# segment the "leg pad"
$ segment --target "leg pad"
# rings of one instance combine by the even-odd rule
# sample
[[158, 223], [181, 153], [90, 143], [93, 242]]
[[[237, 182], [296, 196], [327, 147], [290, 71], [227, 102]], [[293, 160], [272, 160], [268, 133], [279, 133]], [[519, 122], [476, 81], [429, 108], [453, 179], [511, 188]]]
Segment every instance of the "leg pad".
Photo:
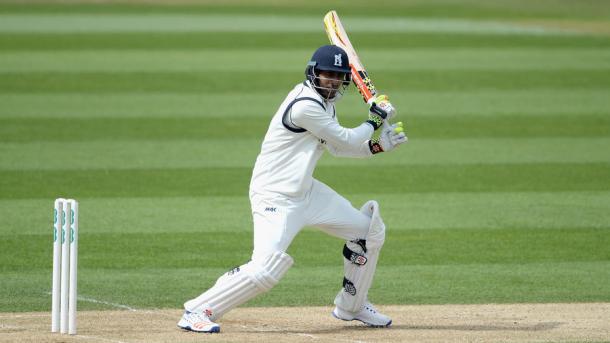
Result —
[[277, 251], [258, 261], [251, 261], [224, 274], [218, 279], [214, 286], [196, 298], [188, 301], [184, 305], [186, 310], [193, 312], [198, 312], [211, 311], [211, 320], [217, 319], [230, 310], [246, 302], [256, 296], [269, 290], [275, 286], [293, 264], [293, 259], [287, 254], [281, 251]]

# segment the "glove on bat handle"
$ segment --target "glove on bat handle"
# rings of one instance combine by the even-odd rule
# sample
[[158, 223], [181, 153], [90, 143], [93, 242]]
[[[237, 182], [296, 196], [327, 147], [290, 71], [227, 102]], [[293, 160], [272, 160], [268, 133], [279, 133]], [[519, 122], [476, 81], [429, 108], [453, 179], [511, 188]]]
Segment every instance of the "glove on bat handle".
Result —
[[369, 109], [370, 112], [374, 113], [380, 117], [385, 120], [387, 117], [388, 113], [384, 110], [379, 107], [375, 102], [372, 102], [372, 103]]

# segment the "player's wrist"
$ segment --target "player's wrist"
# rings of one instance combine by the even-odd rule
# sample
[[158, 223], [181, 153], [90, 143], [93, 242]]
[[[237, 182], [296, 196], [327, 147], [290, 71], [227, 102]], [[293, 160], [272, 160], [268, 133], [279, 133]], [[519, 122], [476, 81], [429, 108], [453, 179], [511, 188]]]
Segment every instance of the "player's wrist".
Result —
[[376, 154], [382, 152], [384, 152], [384, 150], [381, 145], [380, 142], [379, 138], [375, 138], [377, 139], [372, 139], [368, 141], [369, 149], [372, 154]]
[[369, 116], [368, 120], [365, 121], [370, 124], [373, 128], [375, 130], [376, 130], [383, 125], [383, 120], [377, 116], [369, 114]]

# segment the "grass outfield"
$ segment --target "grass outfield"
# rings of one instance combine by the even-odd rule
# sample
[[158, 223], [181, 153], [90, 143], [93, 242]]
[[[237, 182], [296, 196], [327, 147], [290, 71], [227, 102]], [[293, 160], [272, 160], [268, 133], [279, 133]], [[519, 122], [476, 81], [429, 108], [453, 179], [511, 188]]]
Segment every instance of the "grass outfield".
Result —
[[[397, 151], [367, 160], [339, 159], [324, 155], [314, 175], [343, 194], [356, 206], [372, 198], [379, 200], [389, 231], [370, 299], [379, 304], [610, 302], [610, 61], [610, 2], [549, 0], [539, 1], [385, 1], [383, 7], [371, 8], [366, 1], [330, 4], [324, 1], [231, 1], [223, 5], [186, 3], [181, 5], [95, 4], [0, 4], [0, 312], [49, 311], [50, 305], [53, 200], [62, 195], [80, 200], [79, 309], [176, 308], [211, 285], [221, 273], [248, 260], [252, 247], [251, 219], [247, 194], [252, 167], [270, 119], [287, 92], [302, 79], [304, 66], [314, 49], [327, 42], [321, 19], [328, 9], [337, 9], [376, 85], [391, 96], [411, 141]], [[308, 228], [297, 237], [288, 251], [297, 262], [276, 289], [248, 303], [257, 306], [329, 305], [342, 283], [342, 242]], [[366, 109], [354, 87], [337, 106], [342, 125], [357, 126], [366, 116]]]

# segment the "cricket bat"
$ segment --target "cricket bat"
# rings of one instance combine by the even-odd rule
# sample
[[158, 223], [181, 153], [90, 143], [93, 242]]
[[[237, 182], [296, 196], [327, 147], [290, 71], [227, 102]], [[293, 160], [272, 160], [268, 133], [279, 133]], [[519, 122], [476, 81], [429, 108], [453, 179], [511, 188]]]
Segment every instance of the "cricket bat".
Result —
[[352, 79], [363, 98], [365, 102], [372, 106], [370, 110], [374, 111], [384, 118], [388, 115], [380, 108], [373, 104], [377, 91], [361, 62], [349, 39], [347, 34], [335, 10], [331, 10], [324, 16], [324, 25], [331, 44], [338, 46], [345, 50], [349, 58]]

